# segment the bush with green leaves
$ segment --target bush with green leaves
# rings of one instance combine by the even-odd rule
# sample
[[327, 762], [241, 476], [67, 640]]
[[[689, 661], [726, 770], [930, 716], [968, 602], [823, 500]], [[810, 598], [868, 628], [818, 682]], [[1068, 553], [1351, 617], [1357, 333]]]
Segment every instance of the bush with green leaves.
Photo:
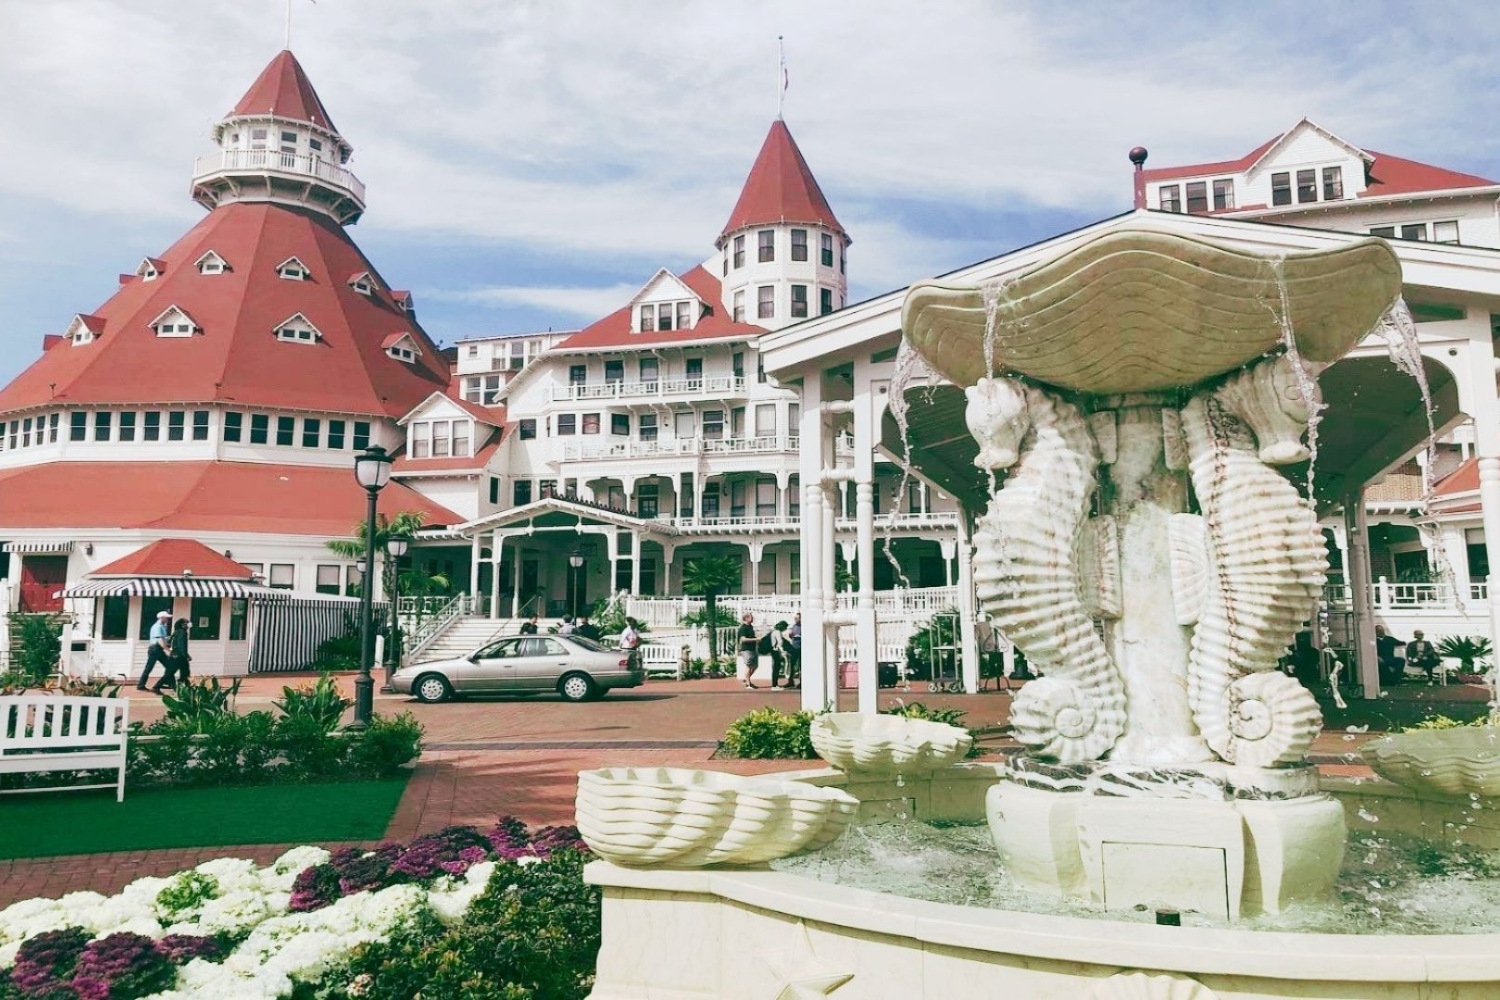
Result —
[[1435, 646], [1437, 652], [1441, 657], [1459, 660], [1463, 671], [1467, 673], [1473, 672], [1476, 661], [1492, 656], [1492, 644], [1489, 638], [1474, 636], [1447, 636], [1440, 639]]
[[11, 613], [9, 617], [11, 632], [11, 669], [30, 679], [34, 687], [57, 670], [60, 660], [63, 617], [46, 613]]
[[295, 687], [284, 685], [282, 699], [272, 703], [288, 718], [305, 718], [313, 720], [325, 731], [331, 731], [337, 727], [345, 711], [353, 705], [353, 699], [344, 697], [335, 678], [326, 671], [321, 674], [316, 682]]
[[711, 619], [707, 607], [686, 613], [679, 618], [679, 624], [686, 626], [697, 627], [707, 626], [711, 622], [716, 627], [734, 627], [739, 623], [732, 610], [717, 605]]
[[720, 756], [748, 759], [815, 759], [817, 755], [810, 740], [810, 724], [816, 713], [808, 711], [785, 713], [770, 707], [764, 707], [750, 712], [731, 723], [717, 751]]
[[1432, 730], [1441, 730], [1468, 727], [1483, 727], [1492, 724], [1489, 715], [1482, 715], [1468, 722], [1462, 721], [1441, 714], [1431, 716], [1396, 731], [1402, 732]]
[[348, 761], [351, 769], [356, 773], [377, 777], [390, 777], [419, 756], [424, 730], [411, 712], [406, 712], [394, 717], [374, 715], [368, 727], [351, 743]]
[[163, 694], [162, 700], [167, 720], [188, 727], [193, 733], [207, 733], [235, 716], [234, 703], [244, 679], [239, 677], [226, 687], [217, 676], [181, 684], [170, 694]]

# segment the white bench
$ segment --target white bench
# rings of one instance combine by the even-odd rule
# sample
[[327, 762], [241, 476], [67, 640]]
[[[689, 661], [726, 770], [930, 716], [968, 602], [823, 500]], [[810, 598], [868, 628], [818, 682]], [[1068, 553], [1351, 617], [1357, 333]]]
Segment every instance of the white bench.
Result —
[[[67, 790], [116, 787], [118, 801], [123, 801], [126, 769], [129, 716], [129, 698], [38, 696], [0, 696], [0, 773], [46, 772], [103, 769], [117, 769], [119, 778], [112, 784], [67, 786]], [[60, 788], [9, 789], [13, 792], [64, 790]]]

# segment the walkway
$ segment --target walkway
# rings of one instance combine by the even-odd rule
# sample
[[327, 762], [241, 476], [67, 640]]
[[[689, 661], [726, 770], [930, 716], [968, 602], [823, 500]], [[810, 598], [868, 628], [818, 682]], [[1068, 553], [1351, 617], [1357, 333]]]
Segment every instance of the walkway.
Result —
[[[790, 711], [797, 709], [797, 692], [744, 691], [732, 678], [681, 682], [660, 681], [632, 691], [615, 692], [595, 703], [573, 704], [548, 696], [421, 705], [404, 697], [377, 695], [376, 712], [411, 711], [427, 729], [427, 748], [387, 831], [388, 839], [406, 839], [456, 823], [485, 826], [508, 813], [535, 825], [571, 823], [577, 771], [612, 765], [709, 767], [743, 774], [807, 768], [816, 762], [710, 760], [717, 742], [732, 721], [760, 704]], [[233, 855], [268, 862], [290, 845], [255, 845], [0, 861], [0, 906], [31, 896], [53, 896], [81, 889], [111, 893], [140, 876], [169, 874], [213, 857]], [[1413, 688], [1397, 688], [1388, 700], [1352, 703], [1348, 712], [1329, 711], [1329, 727], [1313, 746], [1313, 758], [1326, 773], [1370, 774], [1359, 762], [1358, 747], [1369, 735], [1344, 729], [1368, 725], [1370, 735], [1382, 731], [1389, 720], [1410, 721], [1432, 712], [1481, 711], [1488, 694], [1481, 688]], [[881, 691], [882, 708], [904, 701], [965, 710], [971, 727], [999, 730], [1007, 721], [1010, 695], [992, 691], [972, 696], [931, 694], [917, 689]], [[269, 709], [284, 683], [302, 683], [307, 677], [260, 677], [246, 679], [237, 702], [240, 710]], [[131, 690], [133, 716], [149, 722], [162, 714], [158, 698]], [[983, 744], [1002, 753], [1016, 746], [998, 731]], [[853, 707], [853, 692], [845, 692], [844, 708]]]

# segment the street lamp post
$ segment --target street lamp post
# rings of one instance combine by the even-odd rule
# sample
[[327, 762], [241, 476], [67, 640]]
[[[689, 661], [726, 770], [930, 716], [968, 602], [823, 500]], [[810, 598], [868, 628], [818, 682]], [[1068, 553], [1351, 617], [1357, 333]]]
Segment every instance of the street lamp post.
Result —
[[399, 560], [408, 550], [409, 540], [405, 535], [393, 534], [387, 538], [386, 550], [392, 566], [390, 599], [391, 609], [390, 625], [385, 648], [385, 682], [381, 692], [386, 693], [393, 693], [393, 674], [400, 667], [401, 634], [399, 614]]
[[355, 683], [355, 714], [350, 728], [363, 729], [369, 725], [373, 710], [373, 691], [374, 631], [372, 599], [375, 577], [375, 550], [378, 492], [388, 483], [393, 463], [383, 447], [373, 444], [355, 458], [356, 481], [367, 491], [366, 547], [360, 606], [361, 646], [360, 674]]
[[576, 621], [579, 613], [580, 582], [579, 577], [579, 570], [583, 565], [584, 559], [580, 552], [576, 551], [568, 558], [570, 569], [570, 590], [571, 594], [570, 611]]

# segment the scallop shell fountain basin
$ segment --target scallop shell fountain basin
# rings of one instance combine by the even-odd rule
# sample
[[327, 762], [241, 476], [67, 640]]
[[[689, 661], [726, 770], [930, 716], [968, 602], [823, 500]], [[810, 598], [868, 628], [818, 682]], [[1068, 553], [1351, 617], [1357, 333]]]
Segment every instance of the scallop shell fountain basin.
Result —
[[859, 800], [839, 789], [820, 787], [770, 776], [743, 776], [696, 769], [619, 767], [580, 772], [576, 804], [577, 825], [584, 840], [595, 853], [617, 865], [681, 868], [756, 864], [823, 846], [839, 836], [854, 817]]
[[972, 736], [964, 729], [942, 723], [893, 715], [876, 715], [856, 713], [825, 713], [814, 718], [810, 726], [810, 739], [819, 757], [835, 768], [850, 774], [870, 775], [877, 774], [925, 775], [964, 760], [973, 742]]
[[1374, 739], [1360, 749], [1365, 761], [1379, 776], [1420, 793], [1456, 796], [1500, 797], [1500, 731], [1493, 725], [1426, 730], [1415, 730]]

